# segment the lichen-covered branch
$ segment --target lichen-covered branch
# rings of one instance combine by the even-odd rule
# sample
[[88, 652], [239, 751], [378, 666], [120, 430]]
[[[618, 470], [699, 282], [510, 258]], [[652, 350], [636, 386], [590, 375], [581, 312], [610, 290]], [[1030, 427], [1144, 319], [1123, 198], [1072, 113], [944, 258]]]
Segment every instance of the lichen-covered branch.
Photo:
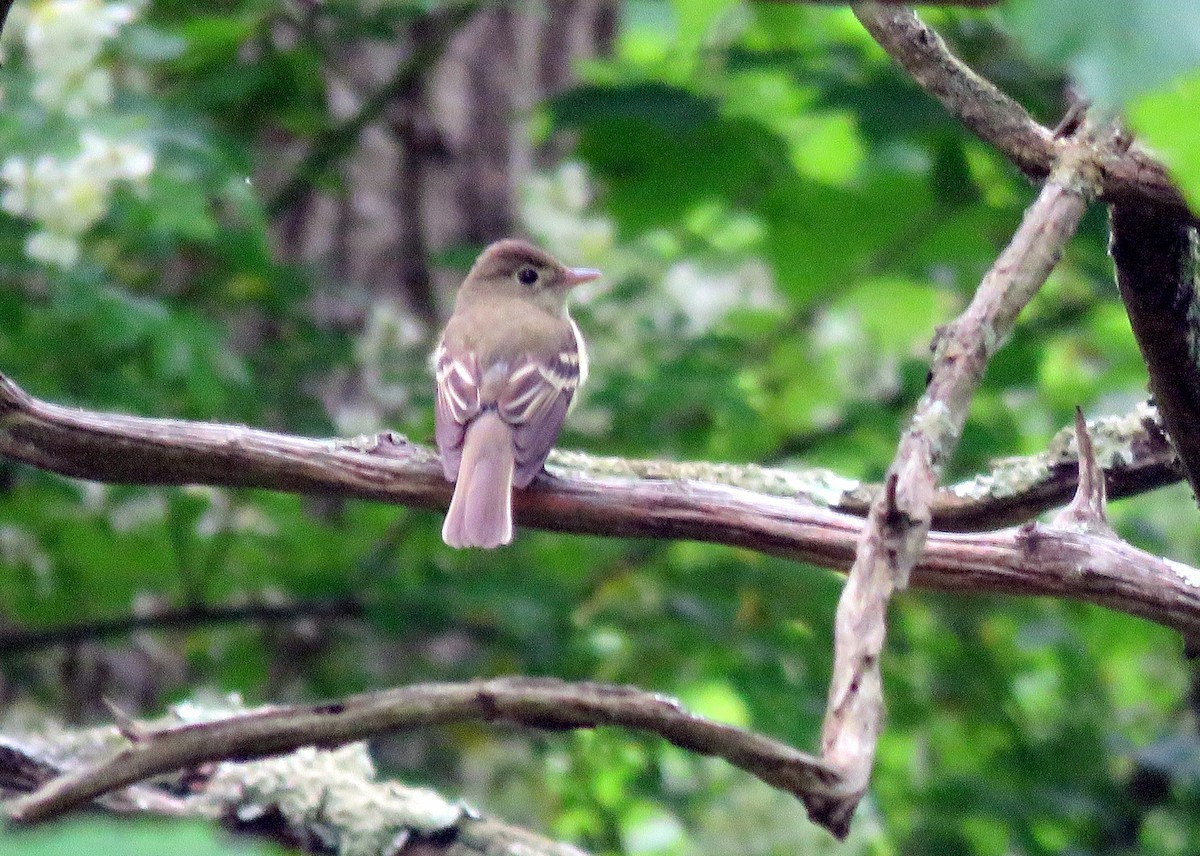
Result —
[[[101, 809], [116, 814], [216, 820], [237, 833], [271, 841], [302, 852], [332, 856], [378, 856], [408, 854], [443, 856], [586, 856], [580, 849], [472, 812], [428, 789], [378, 779], [365, 744], [358, 741], [332, 750], [305, 747], [293, 752], [255, 761], [225, 760], [201, 769], [193, 768], [153, 785], [138, 785], [110, 793], [96, 802]], [[115, 726], [76, 730], [59, 729], [18, 739], [0, 738], [0, 798], [30, 793], [80, 763], [96, 764], [118, 752], [128, 741]], [[240, 711], [204, 709], [209, 717], [233, 715]], [[181, 705], [195, 713], [195, 704]]]
[[[990, 470], [970, 479], [935, 490], [931, 508], [933, 529], [966, 532], [993, 529], [1025, 522], [1067, 501], [1076, 489], [1079, 474], [1075, 427], [1067, 427], [1058, 432], [1044, 451], [1034, 455], [1005, 458], [993, 462]], [[1180, 481], [1181, 477], [1178, 459], [1153, 405], [1146, 403], [1125, 414], [1091, 420], [1086, 423], [1109, 498], [1122, 498]], [[797, 491], [798, 498], [864, 517], [883, 487], [841, 479], [832, 473], [816, 479], [805, 472], [806, 482], [824, 485], [825, 491]], [[763, 470], [768, 477], [787, 471]], [[842, 487], [839, 493], [831, 493], [834, 486]]]
[[991, 357], [1010, 333], [1017, 317], [1058, 262], [1098, 185], [1098, 164], [1109, 152], [1090, 132], [1067, 142], [1055, 171], [1025, 215], [1015, 235], [984, 278], [965, 312], [938, 334], [929, 382], [888, 470], [884, 490], [871, 508], [836, 615], [834, 672], [822, 735], [822, 756], [843, 771], [845, 791], [824, 807], [828, 825], [837, 830], [847, 830], [849, 819], [868, 784], [884, 713], [880, 660], [886, 634], [886, 610], [894, 589], [905, 588], [927, 542], [935, 487], [943, 467], [956, 447], [972, 397]]
[[[1048, 176], [1057, 160], [1054, 133], [1032, 119], [1026, 111], [989, 81], [977, 75], [948, 49], [941, 37], [909, 8], [866, 2], [854, 6], [855, 15], [872, 36], [912, 78], [976, 135], [997, 149], [1026, 174], [1038, 179]], [[1152, 202], [1193, 223], [1196, 219], [1163, 165], [1137, 145], [1099, 165], [1099, 196], [1108, 202]]]
[[[307, 439], [238, 426], [144, 418], [84, 411], [39, 401], [0, 375], [0, 454], [61, 474], [105, 482], [243, 486], [375, 500], [425, 508], [445, 508], [451, 492], [434, 451], [389, 435], [356, 441]], [[650, 464], [641, 478], [631, 478], [624, 461], [560, 453], [561, 467], [516, 496], [518, 523], [550, 530], [627, 537], [685, 538], [743, 547], [828, 568], [850, 568], [863, 520], [809, 502], [693, 479], [697, 476], [728, 477], [722, 466]], [[1200, 626], [1191, 588], [1157, 558], [1135, 552], [1116, 563], [1109, 554], [1088, 555], [1087, 544], [1065, 543], [1029, 556], [1015, 529], [980, 535], [933, 534], [915, 570], [913, 584], [930, 589], [1067, 597], [1087, 601], [1154, 620], [1192, 636]], [[1121, 419], [1092, 423], [1092, 434], [1109, 453], [1110, 479], [1137, 462], [1123, 456], [1146, 454], [1147, 471], [1169, 472], [1171, 458], [1149, 409]], [[1028, 483], [1022, 473], [1005, 473], [955, 487], [961, 502], [1008, 502], [1011, 485]], [[1066, 433], [1048, 454], [1048, 479], [1034, 477], [1028, 484], [1074, 489], [1075, 480], [1063, 472], [1075, 456]], [[775, 481], [761, 479], [763, 471], [746, 467], [750, 484], [765, 490]], [[1042, 462], [1022, 458], [1016, 469], [1041, 468]], [[1035, 513], [1047, 507], [1028, 499], [1017, 503]], [[1041, 546], [1058, 544], [1052, 534], [1040, 539]], [[991, 478], [1000, 480], [1002, 491], [988, 485]]]
[[[124, 481], [181, 483], [200, 480], [367, 497], [433, 506], [445, 503], [447, 491], [434, 454], [388, 436], [360, 442], [307, 440], [243, 428], [89, 413], [37, 402], [6, 380], [0, 383], [0, 453], [63, 472]], [[568, 531], [698, 539], [742, 546], [833, 568], [848, 568], [864, 525], [861, 519], [789, 499], [721, 485], [675, 480], [569, 476], [544, 478], [518, 498], [522, 522]], [[942, 590], [1068, 597], [1109, 606], [1178, 629], [1192, 645], [1200, 638], [1200, 571], [1143, 553], [1120, 541], [1067, 526], [1032, 526], [975, 534], [932, 533], [913, 573], [913, 584]], [[213, 743], [239, 757], [282, 751], [312, 737], [297, 722], [337, 723], [319, 742], [354, 739], [374, 728], [416, 727], [463, 715], [560, 728], [604, 723], [651, 730], [690, 749], [728, 758], [804, 799], [814, 819], [842, 835], [848, 815], [829, 812], [829, 806], [844, 806], [862, 785], [857, 778], [826, 775], [831, 766], [785, 747], [767, 746], [796, 763], [762, 764], [762, 738], [746, 737], [748, 744], [729, 743], [725, 727], [682, 719], [672, 729], [606, 714], [603, 706], [579, 711], [551, 692], [536, 704], [506, 705], [493, 684], [484, 695], [442, 697], [443, 706], [409, 708], [411, 720], [379, 719], [329, 719], [332, 710], [310, 708], [302, 719], [259, 734], [264, 739]], [[192, 738], [172, 737], [165, 744], [176, 756], [153, 755], [149, 767], [138, 742], [123, 750], [115, 779], [105, 772], [104, 788], [133, 782], [166, 764], [194, 764]], [[82, 800], [69, 779], [55, 786]], [[1138, 419], [1153, 424], [1149, 410]]]
[[336, 746], [379, 734], [465, 721], [502, 722], [552, 730], [613, 726], [652, 733], [692, 752], [720, 757], [804, 801], [827, 790], [838, 776], [825, 762], [766, 737], [692, 715], [671, 699], [629, 687], [590, 683], [571, 684], [554, 679], [506, 678], [458, 684], [427, 684], [365, 694], [330, 703], [269, 708], [221, 719], [154, 729], [125, 729], [133, 739], [113, 755], [62, 773], [28, 796], [16, 799], [8, 807], [9, 818], [22, 823], [40, 822], [79, 807], [104, 794], [163, 773], [218, 760], [259, 758], [309, 746]]
[[[365, 498], [427, 508], [443, 508], [450, 495], [434, 450], [391, 434], [353, 440], [315, 440], [276, 434], [240, 426], [143, 418], [68, 408], [35, 399], [0, 373], [0, 455], [61, 474], [103, 482], [154, 484], [200, 484], [254, 487]], [[554, 450], [547, 467], [554, 480], [543, 480], [538, 487], [578, 482], [644, 481], [668, 488], [687, 482], [734, 487], [865, 517], [880, 487], [818, 468], [782, 469], [746, 464], [625, 459]], [[1066, 428], [1038, 455], [1000, 460], [989, 472], [936, 492], [932, 508], [934, 528], [950, 531], [979, 531], [1023, 522], [1068, 500], [1075, 489], [1076, 463], [1073, 428]], [[1126, 415], [1093, 420], [1089, 425], [1111, 497], [1126, 496], [1179, 481], [1178, 462], [1154, 408], [1146, 405]], [[518, 503], [518, 523], [562, 529], [575, 521], [533, 520], [537, 501]], [[645, 530], [634, 534], [653, 537], [655, 525], [649, 520]]]
[[1197, 267], [1200, 249], [1194, 224], [1174, 211], [1158, 205], [1124, 203], [1111, 206], [1111, 248], [1119, 290], [1148, 370], [1150, 388], [1193, 493], [1200, 498], [1200, 298], [1197, 294]]

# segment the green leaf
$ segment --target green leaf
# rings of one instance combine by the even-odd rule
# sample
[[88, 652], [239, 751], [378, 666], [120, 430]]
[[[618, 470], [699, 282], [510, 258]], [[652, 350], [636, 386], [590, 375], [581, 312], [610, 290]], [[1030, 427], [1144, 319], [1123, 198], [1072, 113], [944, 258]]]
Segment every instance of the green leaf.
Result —
[[1138, 133], [1140, 139], [1164, 159], [1194, 210], [1200, 210], [1200, 71], [1177, 80], [1172, 86], [1141, 95], [1130, 104], [1127, 111], [1129, 120]]
[[694, 207], [717, 199], [733, 209], [754, 210], [764, 190], [772, 186], [780, 174], [793, 174], [786, 145], [780, 137], [750, 119], [717, 117], [708, 101], [676, 91], [671, 94], [659, 87], [637, 87], [623, 111], [610, 110], [601, 98], [588, 109], [578, 102], [570, 103], [558, 115], [567, 125], [584, 119], [578, 152], [606, 182], [606, 206], [616, 218], [624, 234], [632, 236], [664, 225], [683, 221]]
[[1077, 79], [1085, 95], [1101, 105], [1120, 106], [1141, 93], [1158, 87], [1200, 64], [1200, 16], [1194, 6], [1182, 6], [1174, 0], [1108, 0], [1098, 3], [1087, 0], [1019, 0], [1001, 9], [1012, 34], [1038, 60], [1065, 68]]
[[704, 42], [707, 35], [711, 32], [714, 22], [724, 14], [739, 5], [735, 0], [671, 0], [678, 22], [678, 39], [675, 46], [677, 51], [694, 51]]
[[5, 831], [1, 834], [5, 856], [77, 856], [81, 853], [119, 853], [123, 856], [161, 856], [165, 853], [186, 854], [190, 856], [253, 856], [277, 852], [273, 846], [230, 837], [216, 830], [211, 823], [175, 820], [151, 821], [127, 819], [88, 818], [80, 820], [70, 820], [34, 830]]

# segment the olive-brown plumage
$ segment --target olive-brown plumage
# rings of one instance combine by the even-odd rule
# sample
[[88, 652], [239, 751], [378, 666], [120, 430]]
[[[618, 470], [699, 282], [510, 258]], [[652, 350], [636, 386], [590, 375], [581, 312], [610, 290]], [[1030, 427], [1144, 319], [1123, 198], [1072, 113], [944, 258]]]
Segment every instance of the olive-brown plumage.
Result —
[[453, 312], [433, 356], [436, 379], [436, 437], [446, 478], [457, 486], [442, 530], [443, 540], [452, 547], [496, 547], [512, 540], [511, 489], [526, 487], [540, 471], [565, 419], [575, 392], [587, 375], [587, 359], [582, 339], [567, 310], [567, 296], [572, 287], [599, 277], [597, 270], [567, 268], [551, 256], [528, 242], [509, 239], [494, 243], [479, 256], [460, 289]]

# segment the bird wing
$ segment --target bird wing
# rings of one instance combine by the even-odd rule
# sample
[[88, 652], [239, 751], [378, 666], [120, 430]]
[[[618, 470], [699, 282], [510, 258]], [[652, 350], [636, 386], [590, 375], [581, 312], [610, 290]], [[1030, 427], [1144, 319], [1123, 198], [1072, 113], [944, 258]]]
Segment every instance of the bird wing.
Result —
[[435, 435], [446, 479], [456, 481], [461, 458], [466, 426], [481, 410], [478, 358], [475, 353], [452, 354], [443, 342], [435, 351], [433, 357], [436, 390], [435, 415]]
[[503, 363], [481, 368], [477, 353], [454, 354], [443, 342], [433, 354], [436, 381], [435, 434], [446, 478], [453, 482], [457, 477], [467, 425], [483, 410], [494, 407], [503, 421], [512, 427], [515, 459], [514, 484], [518, 487], [526, 487], [541, 470], [562, 426], [577, 388], [586, 376], [586, 355], [581, 346], [577, 328], [572, 321], [569, 332], [556, 350], [540, 354], [526, 354], [511, 363]]
[[539, 356], [531, 355], [510, 374], [505, 391], [498, 402], [500, 416], [514, 428], [515, 469], [514, 484], [519, 487], [527, 486], [541, 470], [569, 410], [575, 394], [586, 372], [586, 358], [581, 346], [573, 323], [570, 334], [556, 351]]

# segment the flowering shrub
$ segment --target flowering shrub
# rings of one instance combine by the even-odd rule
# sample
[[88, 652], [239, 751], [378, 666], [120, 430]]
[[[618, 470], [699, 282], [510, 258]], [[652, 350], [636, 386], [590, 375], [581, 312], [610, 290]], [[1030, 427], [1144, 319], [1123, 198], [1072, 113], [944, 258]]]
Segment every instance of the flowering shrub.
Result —
[[111, 141], [91, 131], [81, 133], [79, 152], [75, 157], [65, 159], [50, 155], [42, 155], [33, 160], [19, 156], [9, 157], [0, 169], [0, 176], [8, 187], [0, 198], [0, 207], [10, 214], [27, 217], [35, 221], [39, 227], [28, 236], [25, 245], [26, 254], [36, 260], [65, 267], [73, 266], [79, 259], [79, 238], [106, 214], [113, 184], [118, 181], [137, 181], [147, 178], [154, 165], [152, 153], [133, 143]]
[[29, 103], [16, 105], [33, 111], [43, 125], [59, 121], [75, 127], [77, 142], [68, 153], [41, 150], [55, 135], [40, 136], [25, 143], [32, 153], [9, 155], [0, 168], [0, 178], [5, 186], [0, 205], [6, 213], [34, 221], [24, 243], [25, 254], [37, 261], [69, 269], [80, 261], [82, 237], [107, 214], [115, 183], [124, 181], [141, 182], [154, 170], [154, 154], [139, 141], [117, 138], [98, 130], [110, 117], [114, 95], [113, 71], [104, 60], [104, 46], [137, 16], [138, 7], [127, 3], [105, 3], [100, 0], [42, 0], [8, 25], [19, 34], [23, 54], [20, 60], [31, 81], [28, 89], [5, 93], [9, 100], [27, 96]]

